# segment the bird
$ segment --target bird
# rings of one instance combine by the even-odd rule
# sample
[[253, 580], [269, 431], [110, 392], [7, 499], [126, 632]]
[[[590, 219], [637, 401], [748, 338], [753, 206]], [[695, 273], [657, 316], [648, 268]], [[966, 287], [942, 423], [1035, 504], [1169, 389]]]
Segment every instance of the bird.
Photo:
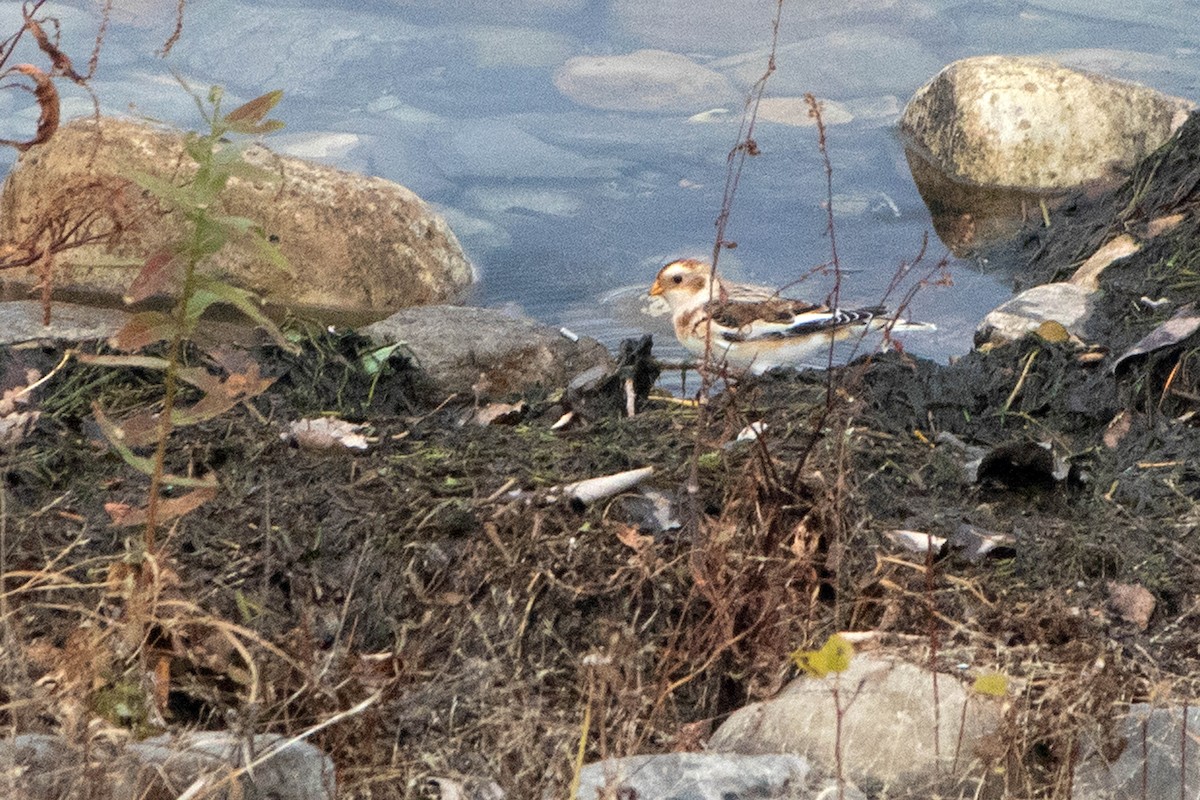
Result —
[[649, 291], [650, 296], [662, 297], [671, 309], [675, 335], [681, 344], [693, 354], [728, 366], [759, 375], [776, 366], [801, 366], [806, 359], [828, 347], [835, 341], [887, 327], [893, 330], [932, 330], [935, 326], [888, 317], [884, 306], [844, 309], [787, 298], [764, 288], [726, 282], [719, 278], [709, 263], [698, 259], [686, 258], [670, 262], [660, 269]]

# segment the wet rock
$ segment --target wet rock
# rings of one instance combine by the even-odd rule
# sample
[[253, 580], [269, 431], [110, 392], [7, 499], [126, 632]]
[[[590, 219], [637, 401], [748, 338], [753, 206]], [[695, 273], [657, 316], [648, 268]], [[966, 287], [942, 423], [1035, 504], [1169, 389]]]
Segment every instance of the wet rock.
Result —
[[442, 391], [466, 396], [501, 397], [538, 386], [549, 388], [566, 386], [576, 375], [598, 365], [611, 368], [610, 356], [601, 344], [585, 336], [574, 342], [556, 330], [542, 325], [529, 318], [511, 315], [500, 310], [457, 306], [429, 306], [402, 310], [383, 320], [363, 328], [362, 333], [381, 345], [402, 342], [419, 367], [433, 379]]
[[[917, 40], [900, 35], [895, 31], [865, 26], [841, 30], [779, 47], [776, 54], [777, 71], [772, 74], [768, 90], [774, 95], [802, 96], [808, 92], [840, 101], [871, 96], [894, 94], [905, 95], [930, 74], [938, 69], [941, 62]], [[766, 67], [769, 51], [764, 48], [715, 61], [710, 66], [727, 74], [739, 88], [748, 89], [761, 77]]]
[[1200, 749], [1194, 746], [1196, 732], [1200, 730], [1200, 708], [1179, 706], [1154, 708], [1148, 704], [1134, 703], [1118, 722], [1108, 742], [1094, 740], [1085, 746], [1074, 776], [1071, 796], [1073, 800], [1142, 800], [1146, 798], [1171, 798], [1187, 796], [1200, 784]]
[[[810, 106], [804, 97], [766, 97], [759, 102], [758, 117], [766, 121], [801, 127], [807, 127], [816, 125], [816, 120], [810, 113]], [[821, 99], [820, 103], [822, 120], [825, 125], [834, 125], [847, 123], [855, 119], [843, 104]]]
[[130, 315], [118, 310], [56, 302], [51, 305], [51, 322], [49, 326], [43, 326], [43, 309], [40, 302], [31, 301], [0, 302], [0, 346], [35, 340], [48, 340], [74, 342], [105, 339], [113, 335], [125, 324]]
[[626, 55], [606, 56], [581, 56], [570, 59], [555, 73], [554, 82], [559, 91], [581, 105], [605, 110], [690, 113], [737, 100], [736, 94], [724, 76], [679, 54], [660, 50], [641, 50]]
[[[538, 178], [591, 178], [615, 176], [623, 163], [614, 159], [588, 158], [572, 150], [547, 143], [509, 122], [493, 119], [463, 121], [455, 126], [455, 131], [443, 142], [431, 142], [431, 156], [444, 173], [455, 178], [498, 178], [513, 181], [526, 181]], [[499, 187], [499, 191], [505, 191], [520, 196], [530, 194], [530, 187], [518, 185]], [[533, 192], [545, 192], [535, 188]]]
[[[236, 284], [260, 292], [271, 301], [290, 308], [364, 316], [381, 316], [404, 306], [453, 300], [474, 280], [472, 269], [450, 228], [413, 193], [397, 184], [275, 155], [261, 147], [253, 147], [246, 158], [283, 179], [261, 183], [233, 178], [222, 196], [223, 211], [258, 221], [292, 264], [292, 275], [265, 261], [249, 241], [232, 241], [209, 261], [208, 268]], [[185, 179], [182, 134], [129, 120], [78, 121], [63, 128], [48, 144], [26, 151], [5, 183], [0, 205], [0, 248], [26, 249], [35, 222], [52, 214], [74, 221], [96, 211], [96, 197], [77, 188], [96, 181], [112, 189], [104, 196], [123, 232], [112, 248], [98, 243], [65, 251], [57, 257], [55, 282], [61, 290], [121, 298], [133, 275], [129, 265], [182, 240], [184, 228], [179, 213], [162, 213], [155, 201], [126, 180], [137, 170], [180, 182]], [[5, 282], [31, 287], [38, 279], [32, 267], [3, 272]]]
[[1060, 326], [1065, 333], [1064, 338], [1081, 343], [1088, 322], [1097, 303], [1095, 293], [1099, 288], [1099, 277], [1112, 263], [1138, 253], [1142, 245], [1130, 235], [1122, 234], [1101, 246], [1076, 270], [1068, 281], [1052, 283], [1031, 287], [987, 314], [976, 330], [975, 343], [977, 347], [989, 343], [995, 345], [1017, 340], [1030, 333], [1037, 333], [1045, 338], [1057, 340], [1047, 334], [1048, 326]]
[[[939, 675], [936, 696], [930, 671], [883, 655], [861, 653], [854, 656], [848, 671], [822, 679], [803, 677], [792, 682], [777, 697], [739, 709], [718, 729], [708, 744], [712, 751], [742, 753], [795, 753], [829, 769], [836, 767], [837, 703], [842, 709], [841, 742], [845, 774], [856, 783], [883, 782], [898, 790], [917, 786], [934, 774], [964, 773], [975, 757], [976, 748], [998, 728], [1001, 708], [995, 699], [975, 694], [951, 675]], [[935, 706], [940, 713], [935, 721]]]
[[[763, 45], [770, 35], [770, 25], [775, 9], [774, 3], [757, 0], [727, 0], [698, 3], [693, 0], [614, 0], [611, 4], [614, 20], [622, 35], [637, 39], [646, 46], [689, 52], [708, 52], [729, 53]], [[847, 20], [866, 14], [877, 14], [897, 5], [896, 0], [808, 0], [785, 7], [780, 34], [783, 43], [845, 25]]]
[[1081, 339], [1094, 306], [1093, 292], [1083, 287], [1067, 282], [1059, 282], [1032, 287], [1006, 302], [986, 315], [976, 330], [974, 343], [978, 347], [988, 343], [995, 345], [1018, 340], [1031, 333], [1035, 333], [1047, 321], [1057, 322], [1063, 326], [1069, 334]]
[[[807, 759], [792, 755], [773, 754], [753, 756], [711, 753], [672, 753], [609, 759], [585, 766], [581, 772], [578, 796], [582, 798], [605, 797], [653, 798], [657, 800], [746, 800], [752, 798], [766, 800], [804, 800], [811, 798], [838, 796], [835, 783], [830, 779], [819, 780]], [[860, 800], [864, 795], [853, 787], [846, 786], [844, 796], [850, 800]]]
[[1028, 57], [986, 56], [960, 60], [948, 66], [912, 96], [900, 121], [902, 133], [953, 179], [977, 185], [1048, 191], [1066, 189], [1126, 171], [1160, 145], [1181, 125], [1194, 104], [1139, 85], [1064, 67], [1050, 60]]
[[[125, 745], [114, 742], [92, 742], [85, 750], [53, 735], [27, 734], [0, 741], [0, 762], [17, 768], [0, 770], [0, 789], [6, 797], [21, 797], [27, 800], [53, 800], [72, 795], [82, 779], [107, 787], [104, 796], [116, 800], [177, 796], [201, 780], [211, 787], [202, 795], [213, 800], [231, 800], [244, 797], [285, 797], [291, 800], [333, 800], [337, 789], [333, 763], [325, 753], [304, 742], [292, 742], [280, 735], [259, 735], [247, 740], [221, 732], [195, 732], [173, 737], [164, 735]], [[247, 759], [257, 763], [229, 783], [219, 783], [248, 764]]]

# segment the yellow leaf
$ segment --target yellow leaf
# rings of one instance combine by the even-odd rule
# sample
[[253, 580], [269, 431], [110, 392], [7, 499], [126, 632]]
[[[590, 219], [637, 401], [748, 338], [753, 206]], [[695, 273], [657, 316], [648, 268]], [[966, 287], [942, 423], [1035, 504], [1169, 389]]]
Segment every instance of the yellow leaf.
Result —
[[975, 680], [973, 686], [973, 690], [980, 694], [997, 697], [1003, 697], [1007, 695], [1008, 689], [1008, 680], [1007, 676], [999, 672], [987, 672], [978, 676]]
[[1037, 335], [1046, 341], [1054, 343], [1064, 342], [1070, 340], [1070, 335], [1066, 328], [1058, 321], [1048, 320], [1041, 323], [1036, 331]]
[[823, 678], [830, 673], [841, 673], [849, 668], [854, 652], [852, 644], [839, 634], [833, 634], [819, 650], [809, 651], [797, 650], [791, 654], [791, 658], [801, 670], [813, 677]]

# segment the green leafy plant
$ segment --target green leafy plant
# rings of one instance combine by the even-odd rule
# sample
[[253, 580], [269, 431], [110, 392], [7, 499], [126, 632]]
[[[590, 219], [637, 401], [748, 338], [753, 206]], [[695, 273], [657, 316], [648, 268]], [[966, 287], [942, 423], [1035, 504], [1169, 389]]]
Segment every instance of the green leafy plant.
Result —
[[[153, 552], [159, 524], [188, 513], [217, 495], [216, 475], [170, 475], [164, 467], [171, 430], [215, 418], [267, 389], [273, 380], [261, 377], [257, 363], [214, 352], [207, 353], [207, 367], [186, 364], [187, 344], [194, 342], [208, 310], [217, 305], [231, 306], [269, 334], [283, 348], [295, 350], [275, 323], [261, 310], [261, 300], [254, 292], [231, 284], [204, 269], [206, 262], [235, 237], [251, 241], [262, 258], [282, 269], [289, 269], [280, 251], [252, 219], [222, 213], [220, 198], [231, 178], [268, 182], [277, 176], [245, 161], [244, 153], [252, 138], [282, 128], [282, 122], [265, 118], [281, 98], [281, 91], [269, 92], [225, 114], [221, 108], [223, 91], [214, 86], [204, 100], [192, 93], [209, 130], [185, 135], [184, 151], [195, 167], [181, 185], [141, 171], [129, 177], [186, 221], [186, 234], [167, 248], [149, 255], [127, 292], [126, 302], [136, 303], [162, 294], [173, 298], [170, 312], [152, 310], [136, 313], [112, 339], [113, 346], [127, 354], [80, 356], [82, 361], [95, 365], [156, 370], [163, 375], [162, 407], [134, 413], [118, 421], [110, 419], [97, 403], [92, 407], [104, 435], [125, 461], [150, 479], [146, 506], [140, 509], [112, 503], [106, 508], [116, 525], [144, 525], [144, 551]], [[181, 405], [180, 394], [183, 384], [197, 390], [201, 397], [190, 405]], [[137, 352], [165, 342], [163, 355], [148, 355]], [[187, 492], [168, 498], [163, 492], [168, 485]], [[153, 455], [140, 455], [139, 450], [153, 446]]]

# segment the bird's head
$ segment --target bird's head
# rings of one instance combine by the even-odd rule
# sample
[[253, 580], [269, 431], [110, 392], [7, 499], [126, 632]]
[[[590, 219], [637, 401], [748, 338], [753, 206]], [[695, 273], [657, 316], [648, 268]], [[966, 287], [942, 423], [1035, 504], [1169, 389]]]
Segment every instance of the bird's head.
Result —
[[669, 263], [660, 270], [649, 291], [650, 296], [662, 296], [673, 310], [702, 306], [721, 292], [719, 282], [714, 286], [715, 277], [709, 264], [695, 259], [683, 259]]

